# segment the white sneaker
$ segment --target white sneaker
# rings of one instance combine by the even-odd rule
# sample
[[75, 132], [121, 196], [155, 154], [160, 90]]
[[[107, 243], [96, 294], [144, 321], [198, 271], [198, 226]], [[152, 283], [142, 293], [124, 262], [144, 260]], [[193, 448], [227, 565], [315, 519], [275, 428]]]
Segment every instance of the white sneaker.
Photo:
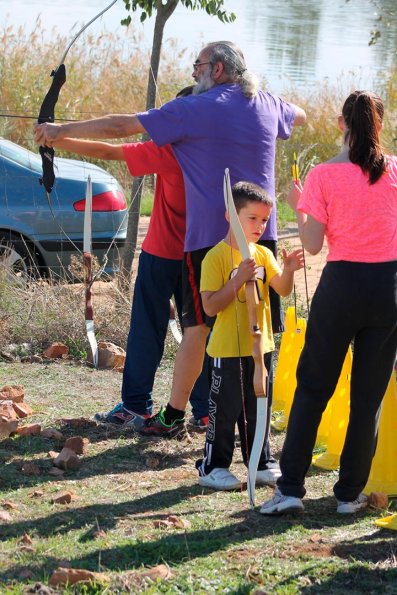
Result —
[[271, 486], [275, 486], [277, 479], [281, 476], [281, 472], [279, 468], [269, 468], [257, 471], [256, 480], [256, 485], [259, 486], [266, 485]]
[[304, 510], [304, 506], [301, 499], [295, 497], [283, 495], [277, 487], [274, 495], [272, 499], [263, 503], [259, 513], [269, 515], [284, 513], [285, 512], [300, 512]]
[[281, 473], [279, 463], [276, 461], [270, 461], [266, 464], [266, 468], [269, 469], [274, 469], [279, 471], [281, 475]]
[[349, 502], [341, 501], [337, 500], [337, 513], [344, 514], [354, 513], [358, 511], [367, 507], [368, 505], [368, 497], [361, 493], [360, 493], [356, 500]]
[[232, 490], [241, 488], [241, 481], [231, 473], [228, 469], [224, 468], [215, 468], [208, 474], [203, 476], [199, 476], [198, 484], [202, 486], [210, 488], [216, 490]]

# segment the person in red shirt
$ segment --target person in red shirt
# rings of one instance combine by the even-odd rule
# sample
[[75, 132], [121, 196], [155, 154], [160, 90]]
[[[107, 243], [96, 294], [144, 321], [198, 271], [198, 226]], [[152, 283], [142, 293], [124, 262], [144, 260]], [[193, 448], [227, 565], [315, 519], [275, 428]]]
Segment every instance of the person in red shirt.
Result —
[[[153, 207], [148, 231], [142, 246], [134, 289], [130, 329], [128, 337], [122, 387], [122, 400], [111, 411], [94, 415], [99, 422], [139, 429], [147, 418], [151, 416], [153, 407], [152, 392], [156, 372], [162, 358], [170, 311], [170, 298], [174, 296], [179, 316], [182, 308], [182, 264], [186, 223], [185, 193], [182, 173], [169, 144], [160, 148], [151, 141], [116, 145], [103, 142], [67, 138], [56, 143], [57, 148], [83, 155], [108, 160], [124, 160], [133, 177], [156, 173], [156, 181]], [[209, 376], [206, 360], [202, 372], [196, 383], [190, 399], [193, 416], [190, 420], [190, 425], [198, 429], [205, 429], [208, 423]]]

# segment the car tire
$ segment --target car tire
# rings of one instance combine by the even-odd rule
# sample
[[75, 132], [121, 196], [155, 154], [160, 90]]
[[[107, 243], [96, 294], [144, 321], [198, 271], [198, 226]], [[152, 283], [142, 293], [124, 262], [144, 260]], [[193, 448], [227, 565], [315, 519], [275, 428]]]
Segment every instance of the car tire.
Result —
[[2, 270], [10, 281], [21, 281], [23, 282], [38, 278], [40, 274], [39, 262], [33, 246], [26, 241], [21, 235], [10, 232], [0, 231], [0, 273]]

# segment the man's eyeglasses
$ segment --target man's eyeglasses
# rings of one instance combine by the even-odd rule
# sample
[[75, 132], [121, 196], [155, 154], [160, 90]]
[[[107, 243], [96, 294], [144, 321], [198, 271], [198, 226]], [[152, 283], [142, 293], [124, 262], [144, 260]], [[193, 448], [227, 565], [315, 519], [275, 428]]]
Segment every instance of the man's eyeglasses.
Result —
[[206, 62], [195, 62], [193, 65], [193, 70], [196, 71], [198, 70], [199, 66], [210, 64], [212, 63], [209, 61]]

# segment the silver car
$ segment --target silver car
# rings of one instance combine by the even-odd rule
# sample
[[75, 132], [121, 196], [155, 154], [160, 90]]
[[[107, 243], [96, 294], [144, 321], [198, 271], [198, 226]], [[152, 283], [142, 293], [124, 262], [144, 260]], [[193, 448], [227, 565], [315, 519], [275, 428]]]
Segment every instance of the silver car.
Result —
[[56, 183], [49, 200], [39, 181], [42, 175], [42, 165], [40, 156], [8, 140], [0, 138], [0, 262], [16, 274], [74, 279], [69, 267], [72, 255], [80, 256], [83, 248], [83, 227], [87, 176], [91, 177], [93, 190], [92, 237], [92, 250], [105, 274], [113, 275], [119, 268], [119, 254], [126, 241], [128, 210], [123, 190], [115, 178], [103, 169], [87, 162], [54, 157]]

